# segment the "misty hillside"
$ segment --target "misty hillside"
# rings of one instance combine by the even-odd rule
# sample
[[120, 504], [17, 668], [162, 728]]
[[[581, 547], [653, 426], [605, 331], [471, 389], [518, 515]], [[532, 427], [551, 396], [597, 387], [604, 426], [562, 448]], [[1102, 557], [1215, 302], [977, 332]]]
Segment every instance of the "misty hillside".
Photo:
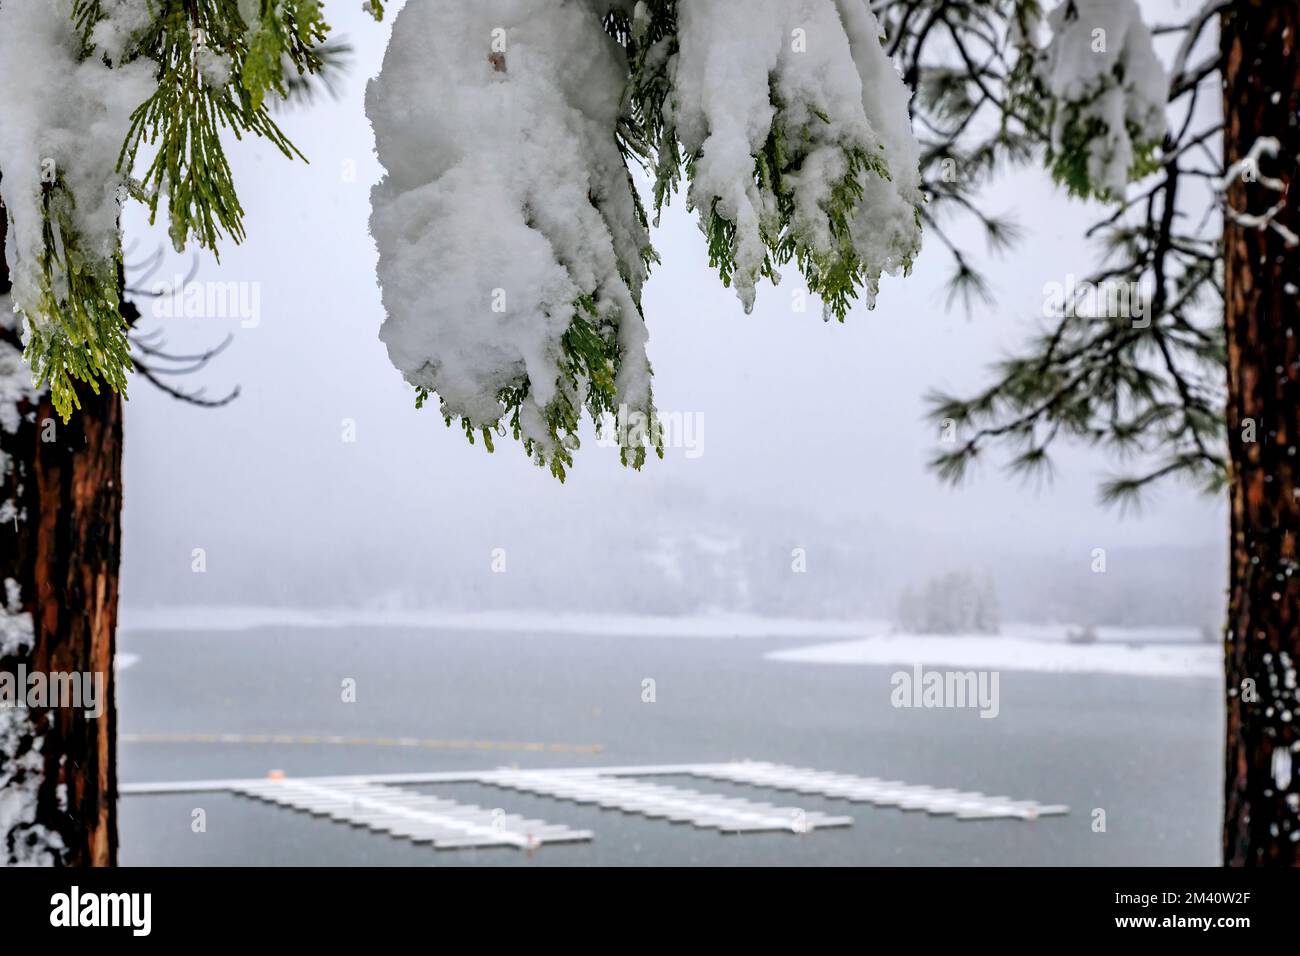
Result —
[[[390, 526], [386, 541], [356, 537], [328, 524], [303, 528], [303, 534], [241, 546], [242, 529], [204, 541], [206, 572], [194, 573], [190, 544], [177, 534], [152, 546], [174, 555], [147, 577], [133, 576], [124, 587], [125, 605], [260, 604], [312, 607], [364, 606], [659, 614], [674, 615], [729, 611], [792, 617], [895, 618], [901, 591], [951, 570], [970, 570], [993, 580], [1003, 620], [1106, 625], [1205, 625], [1221, 613], [1222, 556], [1211, 546], [1120, 547], [1108, 549], [1105, 574], [1092, 572], [1092, 551], [1075, 546], [1044, 549], [987, 544], [968, 535], [921, 532], [888, 521], [830, 522], [794, 507], [761, 509], [678, 485], [660, 485], [638, 502], [637, 521], [607, 520], [616, 511], [573, 502], [569, 513], [551, 513], [533, 529], [509, 516], [524, 503], [503, 504], [483, 521], [476, 512], [430, 513], [403, 526]], [[242, 556], [228, 564], [226, 554]]]

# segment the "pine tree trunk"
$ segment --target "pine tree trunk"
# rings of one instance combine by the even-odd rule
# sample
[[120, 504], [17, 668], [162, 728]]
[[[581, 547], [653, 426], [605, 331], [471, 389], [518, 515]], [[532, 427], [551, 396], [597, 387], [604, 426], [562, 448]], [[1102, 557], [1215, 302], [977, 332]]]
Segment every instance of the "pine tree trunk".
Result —
[[[17, 401], [18, 428], [10, 432], [0, 417], [0, 580], [5, 586], [6, 607], [0, 611], [0, 672], [53, 673], [102, 674], [102, 715], [92, 719], [84, 706], [43, 709], [0, 708], [0, 865], [23, 862], [77, 866], [115, 865], [117, 854], [114, 660], [120, 548], [122, 413], [120, 397], [107, 388], [99, 396], [84, 388], [80, 394], [82, 408], [67, 425], [59, 421], [47, 397], [25, 396]], [[13, 315], [0, 315], [0, 341], [21, 349]], [[0, 255], [0, 298], [8, 291], [9, 275]], [[0, 246], [4, 238], [5, 216], [0, 205]], [[30, 640], [14, 639], [30, 623]]]
[[[1231, 579], [1225, 662], [1227, 701], [1223, 862], [1230, 865], [1300, 865], [1300, 695], [1296, 685], [1300, 660], [1300, 488], [1300, 293], [1300, 249], [1277, 230], [1229, 221], [1225, 228], [1225, 287], [1229, 385], [1228, 423], [1231, 464]], [[1231, 165], [1243, 159], [1260, 137], [1277, 137], [1282, 145], [1276, 160], [1262, 159], [1259, 176], [1238, 176], [1228, 191], [1228, 204], [1241, 214], [1264, 215], [1279, 202], [1286, 204], [1275, 221], [1300, 235], [1300, 189], [1296, 188], [1300, 141], [1300, 0], [1235, 0], [1222, 15], [1221, 47], [1224, 55], [1225, 159]], [[1259, 180], [1275, 175], [1290, 186], [1289, 194], [1272, 191]]]

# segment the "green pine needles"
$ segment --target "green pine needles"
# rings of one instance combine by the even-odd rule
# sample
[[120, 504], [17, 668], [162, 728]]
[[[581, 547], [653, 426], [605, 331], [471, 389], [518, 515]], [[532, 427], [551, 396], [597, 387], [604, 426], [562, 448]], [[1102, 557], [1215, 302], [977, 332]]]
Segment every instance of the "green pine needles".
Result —
[[[1050, 53], [1027, 44], [1007, 76], [1009, 112], [1002, 116], [1004, 126], [1012, 114], [1035, 131], [1043, 146], [1045, 164], [1054, 181], [1074, 197], [1117, 204], [1125, 198], [1113, 183], [1099, 182], [1093, 164], [1098, 153], [1108, 155], [1114, 148], [1118, 130], [1110, 128], [1108, 113], [1113, 106], [1104, 101], [1127, 88], [1125, 61], [1118, 59], [1108, 72], [1097, 75], [1084, 95], [1071, 100], [1054, 95], [1043, 75]], [[1122, 127], [1133, 155], [1126, 176], [1128, 182], [1136, 182], [1159, 169], [1163, 135], [1156, 137], [1128, 117]], [[1019, 15], [1020, 31], [1028, 31], [1026, 16], [1037, 15], [1038, 3], [1029, 2]]]
[[[143, 29], [131, 37], [114, 64], [92, 44], [91, 36], [105, 16], [100, 0], [74, 0], [72, 21], [82, 40], [82, 59], [102, 55], [110, 84], [112, 68], [141, 61], [156, 64], [157, 88], [134, 112], [118, 157], [117, 174], [126, 176], [129, 195], [148, 206], [152, 223], [165, 198], [171, 242], [179, 252], [192, 241], [215, 252], [222, 238], [244, 239], [243, 214], [221, 138], [228, 131], [240, 140], [247, 134], [267, 139], [287, 157], [302, 157], [269, 115], [268, 97], [287, 98], [292, 76], [319, 73], [323, 64], [319, 52], [329, 33], [319, 0], [149, 0], [152, 16]], [[120, 310], [121, 248], [107, 266], [91, 264], [82, 254], [74, 214], [76, 198], [56, 174], [44, 184], [40, 315], [27, 317], [31, 332], [26, 352], [37, 384], [48, 384], [55, 407], [65, 421], [79, 406], [75, 384], [82, 381], [98, 394], [101, 382], [122, 393], [131, 367], [126, 324]], [[142, 149], [152, 155], [139, 179], [130, 178]]]
[[[572, 321], [561, 339], [562, 373], [555, 398], [543, 409], [549, 440], [545, 445], [526, 436], [520, 417], [529, 394], [529, 382], [502, 389], [497, 395], [507, 427], [499, 424], [496, 429], [475, 426], [465, 417], [458, 420], [471, 445], [481, 438], [488, 453], [495, 452], [493, 436], [511, 435], [538, 466], [546, 468], [563, 484], [577, 448], [582, 408], [586, 409], [599, 431], [620, 414], [616, 382], [621, 354], [616, 338], [617, 328], [602, 320], [596, 300], [585, 295], [576, 302]], [[620, 446], [621, 463], [639, 471], [647, 457], [647, 447], [642, 443]], [[646, 432], [657, 455], [663, 457], [662, 439], [651, 410]], [[433, 394], [427, 387], [416, 388], [416, 408], [422, 408]], [[453, 416], [443, 415], [447, 427], [453, 426]]]
[[[780, 268], [795, 260], [810, 292], [822, 298], [828, 313], [842, 323], [862, 287], [874, 288], [875, 278], [868, 275], [852, 241], [850, 222], [863, 196], [865, 176], [891, 177], [885, 158], [857, 145], [843, 146], [845, 172], [832, 190], [825, 209], [832, 239], [828, 249], [816, 249], [791, 226], [795, 211], [794, 193], [787, 183], [790, 175], [799, 173], [820, 132], [829, 132], [831, 117], [814, 109], [812, 122], [827, 127], [823, 131], [806, 124], [791, 143], [782, 121], [784, 107], [774, 87], [770, 97], [777, 116], [763, 149], [754, 156], [754, 179], [761, 193], [775, 197], [776, 219], [761, 224], [761, 237], [768, 250], [757, 276], [778, 283]], [[626, 95], [631, 121], [621, 132], [627, 154], [637, 157], [652, 177], [656, 226], [663, 208], [680, 185], [682, 169], [692, 181], [699, 155], [684, 156], [667, 106], [672, 84], [668, 74], [668, 60], [678, 50], [676, 0], [657, 0], [646, 4], [642, 18], [633, 23], [611, 15], [606, 30], [626, 47], [632, 71]], [[738, 267], [735, 255], [736, 224], [719, 213], [717, 200], [712, 202], [704, 223], [710, 261], [726, 288], [731, 286]]]
[[[1104, 141], [1110, 132], [1105, 123], [1081, 104], [1070, 103], [1057, 107], [1067, 112], [1059, 147], [1049, 143], [1045, 151], [1045, 159], [1054, 180], [1066, 189], [1069, 195], [1084, 199], [1095, 198], [1103, 202], [1118, 203], [1124, 199], [1123, 194], [1116, 194], [1107, 184], [1095, 182], [1090, 166], [1093, 145], [1099, 140]], [[1135, 123], [1126, 123], [1125, 127], [1134, 150], [1133, 161], [1128, 171], [1128, 181], [1137, 181], [1160, 169], [1160, 142], [1143, 141], [1143, 130]]]
[[52, 173], [42, 185], [43, 247], [40, 257], [40, 313], [57, 321], [30, 322], [30, 334], [25, 354], [31, 364], [35, 382], [48, 382], [54, 405], [65, 422], [80, 404], [73, 381], [85, 381], [98, 394], [100, 378], [115, 390], [124, 391], [131, 364], [128, 353], [127, 328], [120, 309], [119, 271], [91, 261], [81, 250], [74, 221], [75, 198], [66, 187], [61, 173]]
[[[883, 157], [856, 146], [843, 148], [846, 171], [834, 185], [825, 208], [831, 239], [828, 250], [817, 249], [790, 226], [795, 213], [794, 194], [787, 184], [788, 175], [799, 171], [812, 139], [808, 129], [803, 130], [801, 149], [792, 155], [776, 125], [764, 151], [756, 160], [756, 176], [761, 185], [776, 195], [780, 227], [772, 234], [763, 234], [776, 266], [796, 261], [810, 292], [822, 298], [828, 314], [843, 323], [861, 287], [874, 288], [876, 279], [868, 273], [853, 243], [851, 220], [863, 197], [865, 176], [875, 176], [889, 181], [891, 174]], [[765, 263], [764, 275], [776, 281], [776, 269]], [[830, 119], [819, 113], [815, 121], [829, 125]], [[905, 271], [910, 272], [911, 262], [907, 261]]]

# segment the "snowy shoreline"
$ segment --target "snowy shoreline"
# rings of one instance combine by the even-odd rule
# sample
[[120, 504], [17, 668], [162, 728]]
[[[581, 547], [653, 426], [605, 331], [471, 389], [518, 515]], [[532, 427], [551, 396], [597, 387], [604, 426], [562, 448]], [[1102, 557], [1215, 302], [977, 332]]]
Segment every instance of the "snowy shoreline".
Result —
[[278, 627], [328, 628], [359, 627], [519, 632], [640, 637], [725, 638], [860, 638], [866, 634], [887, 633], [891, 626], [883, 620], [843, 620], [772, 618], [741, 614], [666, 616], [623, 614], [569, 614], [541, 611], [470, 611], [348, 608], [312, 610], [300, 608], [263, 606], [200, 606], [122, 609], [119, 625], [122, 630], [220, 631]]
[[235, 606], [179, 606], [156, 608], [125, 608], [119, 622], [122, 631], [239, 631], [266, 628], [336, 628], [359, 627], [624, 637], [660, 637], [688, 639], [790, 639], [802, 645], [768, 652], [765, 657], [773, 662], [845, 665], [908, 666], [916, 664], [962, 668], [1020, 670], [1054, 673], [1096, 673], [1156, 677], [1214, 677], [1220, 673], [1222, 652], [1218, 644], [1198, 641], [1194, 628], [1097, 628], [1095, 644], [1068, 644], [1066, 625], [1008, 624], [1003, 635], [894, 635], [888, 621], [773, 618], [736, 614], [665, 617], [623, 614], [560, 614], [530, 611], [464, 611], [376, 609], [323, 609]]

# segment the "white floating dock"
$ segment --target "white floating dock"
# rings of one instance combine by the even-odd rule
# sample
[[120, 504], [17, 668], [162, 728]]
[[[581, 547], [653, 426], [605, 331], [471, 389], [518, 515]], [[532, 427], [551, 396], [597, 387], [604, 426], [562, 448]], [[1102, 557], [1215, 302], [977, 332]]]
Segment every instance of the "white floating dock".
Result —
[[402, 787], [465, 784], [489, 786], [730, 833], [787, 831], [799, 833], [853, 825], [850, 817], [655, 783], [640, 778], [669, 776], [692, 778], [948, 816], [965, 821], [995, 819], [1026, 821], [1068, 813], [1068, 807], [956, 789], [934, 787], [757, 761], [545, 769], [509, 769], [295, 778], [282, 777], [127, 784], [118, 788], [121, 795], [229, 792], [442, 848], [508, 846], [526, 850], [547, 843], [590, 841], [594, 833], [454, 801]]
[[439, 849], [450, 848], [506, 846], [529, 850], [544, 843], [588, 841], [593, 832], [534, 820], [388, 786], [359, 782], [321, 783], [306, 779], [276, 778], [232, 788], [231, 792], [421, 843], [429, 843]]
[[564, 800], [661, 819], [729, 832], [791, 831], [800, 833], [829, 827], [852, 826], [852, 817], [827, 815], [794, 807], [779, 807], [742, 798], [706, 793], [621, 777], [592, 773], [569, 773], [562, 771], [505, 770], [483, 775], [482, 783]]
[[1004, 818], [1026, 820], [1069, 813], [1065, 805], [1043, 805], [1031, 800], [1017, 800], [1003, 796], [987, 796], [979, 792], [942, 789], [874, 778], [819, 771], [761, 762], [745, 762], [696, 766], [688, 772], [692, 776], [863, 803], [909, 810], [922, 810], [934, 815], [952, 815], [961, 820]]

